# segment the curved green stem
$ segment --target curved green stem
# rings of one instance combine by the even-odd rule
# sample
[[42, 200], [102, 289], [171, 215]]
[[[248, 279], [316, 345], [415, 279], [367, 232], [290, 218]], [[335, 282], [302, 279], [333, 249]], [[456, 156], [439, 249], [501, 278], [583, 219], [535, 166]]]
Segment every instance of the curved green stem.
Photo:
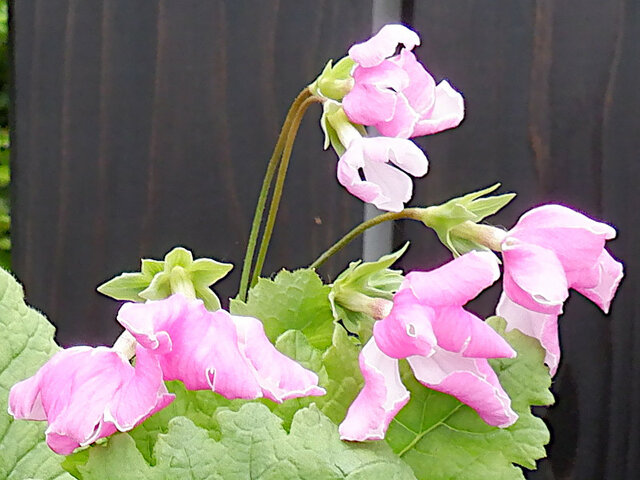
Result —
[[408, 208], [398, 212], [391, 212], [379, 215], [360, 224], [350, 231], [337, 242], [317, 258], [310, 266], [310, 268], [317, 268], [326, 262], [332, 256], [338, 252], [353, 240], [368, 229], [386, 221], [402, 219], [412, 219], [422, 221], [424, 217], [424, 209], [412, 208]]
[[321, 98], [314, 96], [310, 96], [303, 101], [298, 110], [293, 117], [284, 147], [282, 156], [274, 189], [270, 207], [263, 234], [260, 247], [255, 264], [250, 285], [255, 285], [261, 273], [268, 249], [273, 230], [282, 193], [291, 154], [295, 138], [302, 119], [308, 107], [313, 103], [322, 102]]
[[253, 220], [244, 260], [238, 296], [241, 301], [246, 301], [248, 289], [251, 266], [254, 254], [258, 236], [269, 191], [276, 169], [280, 161], [292, 122], [297, 112], [304, 101], [312, 95], [309, 89], [305, 87], [300, 93], [293, 102], [287, 114], [271, 157], [268, 164], [256, 207]]

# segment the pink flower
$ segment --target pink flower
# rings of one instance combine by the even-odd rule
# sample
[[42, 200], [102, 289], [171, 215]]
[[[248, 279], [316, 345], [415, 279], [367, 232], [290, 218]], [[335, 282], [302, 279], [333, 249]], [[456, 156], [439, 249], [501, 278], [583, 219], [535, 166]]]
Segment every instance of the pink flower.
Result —
[[[375, 36], [364, 42], [352, 46], [349, 51], [349, 56], [357, 65], [353, 72], [354, 86], [343, 100], [343, 107], [349, 119], [355, 123], [375, 126], [384, 136], [407, 138], [431, 134], [458, 126], [464, 116], [464, 99], [446, 80], [436, 85], [434, 79], [417, 60], [411, 50], [421, 42], [416, 33], [401, 25], [386, 25]], [[398, 44], [405, 45], [399, 54], [394, 56]]]
[[545, 363], [549, 366], [552, 376], [556, 372], [560, 357], [557, 323], [558, 315], [562, 313], [563, 305], [568, 296], [568, 289], [573, 288], [594, 302], [606, 313], [623, 275], [623, 265], [612, 257], [604, 247], [606, 241], [617, 236], [614, 228], [561, 205], [545, 205], [533, 209], [524, 214], [507, 234], [502, 242], [502, 252], [504, 264], [504, 290], [497, 308], [497, 314], [506, 318], [509, 329], [515, 328], [538, 339], [546, 350]]
[[119, 353], [109, 348], [73, 347], [57, 353], [33, 376], [13, 386], [9, 395], [9, 413], [17, 419], [46, 420], [49, 424], [45, 432], [47, 443], [52, 450], [61, 455], [71, 454], [77, 447], [85, 446], [116, 432], [130, 430], [173, 401], [174, 395], [168, 393], [163, 381], [159, 364], [156, 357], [143, 348], [137, 347], [135, 368]]
[[325, 391], [317, 386], [318, 378], [316, 374], [304, 368], [296, 362], [277, 351], [267, 338], [261, 322], [253, 317], [234, 316], [223, 310], [211, 312], [205, 308], [201, 300], [189, 300], [178, 293], [164, 300], [124, 304], [118, 314], [118, 321], [135, 337], [138, 342], [158, 355], [165, 380], [181, 380], [187, 389], [194, 390], [209, 389], [231, 399], [254, 399], [264, 396], [278, 403], [290, 398], [314, 395], [323, 395]]
[[383, 210], [400, 212], [412, 195], [412, 180], [404, 171], [416, 177], [424, 176], [428, 169], [428, 161], [421, 149], [410, 140], [384, 137], [363, 138], [357, 136], [349, 144], [347, 149], [338, 162], [337, 179], [350, 193], [364, 201], [370, 203]]
[[514, 423], [518, 417], [511, 407], [510, 399], [501, 386], [495, 373], [488, 363], [487, 358], [509, 358], [515, 356], [515, 352], [501, 336], [479, 318], [464, 309], [463, 305], [475, 297], [499, 278], [498, 261], [492, 253], [470, 252], [432, 271], [409, 273], [394, 300], [394, 305], [390, 315], [374, 325], [374, 336], [364, 347], [360, 356], [360, 366], [365, 379], [365, 386], [351, 406], [340, 428], [341, 439], [360, 441], [382, 439], [391, 420], [409, 400], [409, 393], [401, 382], [398, 367], [398, 359], [406, 358], [417, 379], [428, 388], [452, 395], [475, 410], [486, 423], [504, 428]]

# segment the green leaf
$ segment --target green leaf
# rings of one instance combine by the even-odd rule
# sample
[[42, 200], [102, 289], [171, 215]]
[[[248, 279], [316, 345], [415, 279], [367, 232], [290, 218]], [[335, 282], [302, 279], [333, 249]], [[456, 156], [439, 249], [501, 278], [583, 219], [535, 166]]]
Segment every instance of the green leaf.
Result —
[[302, 269], [292, 272], [281, 270], [273, 280], [260, 278], [255, 286], [251, 289], [246, 303], [236, 299], [231, 300], [230, 310], [232, 314], [250, 316], [260, 319], [270, 340], [274, 342], [280, 335], [288, 330], [300, 330], [314, 347], [324, 350], [330, 345], [333, 331], [333, 317], [328, 297], [331, 288], [323, 284], [319, 276], [311, 269]]
[[55, 329], [40, 313], [26, 305], [22, 288], [9, 273], [0, 269], [0, 340], [0, 478], [10, 480], [23, 480], [29, 478], [36, 478], [40, 480], [59, 479], [71, 479], [60, 466], [63, 457], [57, 455], [51, 451], [45, 442], [44, 432], [46, 423], [20, 420], [15, 420], [7, 412], [9, 390], [14, 384], [31, 376], [59, 349], [53, 339]]
[[487, 322], [506, 339], [519, 354], [515, 359], [489, 360], [500, 380], [501, 384], [512, 400], [512, 407], [519, 415], [519, 420], [513, 425], [505, 429], [489, 426], [470, 408], [451, 396], [428, 389], [416, 381], [407, 366], [403, 365], [403, 381], [411, 393], [411, 400], [399, 413], [392, 422], [386, 436], [386, 441], [398, 455], [412, 467], [418, 479], [520, 479], [524, 478], [521, 470], [515, 464], [531, 469], [535, 468], [536, 461], [546, 455], [544, 447], [549, 441], [549, 432], [543, 421], [532, 414], [531, 407], [537, 405], [548, 405], [553, 403], [553, 397], [549, 390], [551, 380], [548, 370], [544, 365], [544, 351], [538, 341], [515, 330], [505, 333], [506, 322], [502, 318], [494, 317]]
[[219, 440], [211, 438], [206, 430], [200, 428], [186, 417], [176, 417], [170, 422], [168, 433], [160, 435], [154, 451], [156, 466], [149, 465], [135, 447], [133, 440], [126, 434], [114, 435], [106, 446], [92, 448], [88, 462], [78, 467], [85, 480], [102, 480], [106, 478], [141, 480], [175, 478], [241, 480], [256, 478], [264, 480], [303, 480], [341, 479], [360, 480], [415, 479], [409, 467], [394, 456], [384, 443], [360, 444], [341, 442], [335, 425], [315, 407], [306, 408], [296, 414], [289, 434], [282, 427], [279, 419], [264, 406], [256, 403], [247, 403], [238, 412], [218, 411], [215, 415], [221, 431]]
[[139, 295], [142, 291], [148, 287], [149, 282], [149, 278], [142, 273], [124, 273], [104, 283], [97, 288], [98, 292], [118, 300], [128, 300], [138, 302], [144, 302], [145, 299]]

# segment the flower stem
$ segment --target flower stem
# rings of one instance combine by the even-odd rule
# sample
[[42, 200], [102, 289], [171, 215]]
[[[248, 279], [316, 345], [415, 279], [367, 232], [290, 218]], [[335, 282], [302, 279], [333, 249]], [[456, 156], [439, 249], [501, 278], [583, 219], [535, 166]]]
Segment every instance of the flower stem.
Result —
[[424, 209], [412, 208], [408, 208], [398, 212], [391, 212], [379, 215], [360, 224], [353, 229], [344, 236], [315, 260], [310, 266], [310, 268], [317, 268], [323, 264], [331, 257], [368, 229], [386, 221], [402, 219], [410, 219], [422, 221], [424, 217]]
[[320, 97], [312, 96], [308, 96], [300, 105], [299, 109], [295, 113], [292, 119], [284, 147], [268, 215], [265, 225], [260, 247], [255, 264], [250, 285], [255, 285], [261, 273], [272, 234], [283, 189], [289, 162], [295, 138], [302, 119], [308, 107], [312, 104], [323, 101]]
[[241, 301], [246, 301], [253, 258], [257, 242], [259, 232], [270, 187], [277, 167], [278, 167], [293, 119], [304, 101], [312, 95], [309, 89], [305, 88], [300, 93], [293, 102], [288, 112], [282, 127], [271, 157], [268, 164], [256, 207], [253, 220], [244, 260], [238, 296]]

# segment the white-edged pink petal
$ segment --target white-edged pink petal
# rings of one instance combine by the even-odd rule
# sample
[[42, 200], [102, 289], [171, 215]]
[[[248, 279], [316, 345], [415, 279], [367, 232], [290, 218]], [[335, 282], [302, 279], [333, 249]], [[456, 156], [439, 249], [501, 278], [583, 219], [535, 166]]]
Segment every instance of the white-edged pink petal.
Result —
[[387, 120], [383, 120], [373, 124], [383, 136], [391, 138], [395, 137], [403, 139], [407, 139], [413, 136], [414, 127], [420, 118], [419, 114], [412, 107], [407, 99], [402, 93], [397, 93], [395, 109], [393, 116]]
[[516, 356], [516, 352], [511, 347], [506, 340], [502, 337], [486, 323], [475, 315], [458, 306], [439, 308], [431, 322], [438, 346], [451, 352], [461, 353], [463, 357], [486, 358], [512, 358]]
[[604, 239], [609, 240], [616, 237], [616, 229], [609, 225], [592, 219], [583, 214], [562, 205], [554, 204], [547, 204], [532, 209], [523, 214], [517, 222], [515, 228], [521, 228], [525, 229], [532, 228], [569, 228], [586, 230], [594, 235], [603, 237]]
[[390, 358], [381, 351], [372, 337], [360, 353], [359, 362], [365, 381], [365, 385], [349, 408], [345, 418], [339, 427], [340, 439], [354, 441], [377, 440], [383, 439], [389, 424], [394, 417], [409, 400], [410, 394], [401, 381], [398, 365], [398, 360]]
[[371, 203], [381, 196], [381, 188], [372, 182], [361, 179], [359, 171], [364, 165], [365, 161], [361, 141], [353, 141], [350, 146], [340, 158], [337, 165], [337, 178], [340, 184], [344, 186], [350, 193], [365, 202]]
[[395, 63], [408, 75], [409, 81], [408, 85], [401, 89], [402, 94], [407, 98], [408, 102], [419, 117], [426, 116], [432, 111], [436, 97], [436, 84], [433, 78], [410, 50], [402, 49], [399, 55], [393, 57], [388, 61]]
[[504, 266], [503, 284], [506, 295], [513, 301], [526, 308], [540, 313], [553, 314], [561, 313], [563, 304], [568, 296], [568, 284], [564, 269], [554, 252], [534, 244], [523, 243], [509, 236], [502, 244], [502, 251]]
[[71, 454], [75, 448], [86, 445], [119, 431], [128, 431], [154, 413], [168, 405], [175, 397], [166, 391], [156, 357], [141, 347], [141, 359], [134, 369], [118, 352], [106, 347], [75, 347], [57, 352], [33, 377], [14, 385], [9, 394], [9, 413], [17, 418], [49, 421], [45, 434], [47, 443], [52, 450], [63, 455]]
[[608, 313], [611, 302], [624, 275], [624, 269], [623, 264], [612, 257], [606, 249], [603, 249], [597, 263], [598, 273], [598, 280], [595, 286], [585, 287], [576, 282], [570, 286], [592, 301], [602, 309], [604, 313]]
[[453, 396], [476, 411], [483, 420], [490, 425], [505, 428], [516, 422], [518, 416], [511, 407], [511, 400], [501, 386], [495, 373], [485, 359], [466, 358], [454, 353], [443, 350], [439, 350], [430, 357], [419, 356], [409, 357], [408, 361], [417, 379], [426, 386], [433, 389]]
[[515, 328], [527, 335], [537, 339], [545, 350], [545, 363], [550, 369], [551, 376], [554, 376], [557, 370], [561, 353], [559, 344], [558, 323], [558, 314], [547, 314], [535, 312], [527, 309], [510, 300], [508, 296], [503, 292], [496, 309], [496, 314], [504, 318], [507, 323], [506, 332]]
[[349, 49], [348, 56], [363, 67], [372, 67], [379, 64], [385, 59], [394, 54], [398, 44], [403, 44], [407, 50], [411, 50], [416, 46], [420, 44], [420, 39], [417, 33], [402, 25], [398, 24], [390, 24], [382, 27], [378, 33], [366, 41], [361, 43], [355, 44]]
[[460, 256], [438, 268], [427, 272], [414, 271], [407, 274], [401, 288], [410, 288], [420, 302], [431, 307], [446, 306], [461, 306], [474, 298], [482, 291], [491, 285], [499, 278], [500, 274], [497, 257], [493, 253], [473, 251]]
[[433, 107], [429, 113], [421, 116], [415, 126], [411, 137], [434, 134], [449, 129], [456, 127], [461, 123], [464, 117], [464, 99], [461, 94], [451, 87], [447, 81], [443, 80], [435, 88], [436, 93]]
[[376, 137], [364, 138], [362, 145], [365, 158], [369, 159], [375, 162], [382, 163], [389, 161], [408, 173], [415, 177], [423, 177], [428, 171], [429, 162], [423, 151], [413, 142], [409, 140], [400, 138]]
[[343, 98], [343, 106], [345, 113], [351, 122], [363, 125], [375, 125], [380, 122], [392, 119], [396, 111], [396, 107], [398, 100], [398, 96], [394, 91], [383, 89], [379, 89], [375, 85], [365, 84], [355, 84], [351, 91]]
[[385, 318], [374, 324], [373, 333], [380, 351], [393, 358], [399, 359], [414, 355], [430, 355], [437, 341], [432, 328], [431, 322], [435, 315], [433, 309], [419, 304], [411, 291], [407, 289], [398, 291], [394, 297], [391, 313]]
[[363, 168], [363, 172], [367, 182], [377, 185], [380, 189], [380, 194], [371, 201], [378, 209], [389, 211], [398, 212], [404, 210], [404, 203], [410, 200], [412, 193], [413, 183], [410, 177], [405, 173], [387, 163], [379, 163], [370, 161], [365, 163]]
[[236, 327], [241, 351], [255, 370], [255, 375], [263, 392], [264, 396], [276, 402], [280, 403], [287, 399], [308, 396], [318, 396], [323, 395], [327, 392], [318, 385], [318, 376], [313, 372], [304, 368], [300, 364], [279, 352], [267, 338], [262, 324], [258, 319], [232, 315], [231, 318]]
[[[175, 395], [169, 393], [163, 381], [163, 374], [157, 356], [142, 346], [138, 345], [136, 351], [135, 371], [133, 375], [116, 393], [105, 411], [105, 420], [114, 424], [119, 431], [128, 431], [155, 413], [168, 405], [175, 399]], [[149, 409], [149, 405], [154, 405], [153, 409]]]

